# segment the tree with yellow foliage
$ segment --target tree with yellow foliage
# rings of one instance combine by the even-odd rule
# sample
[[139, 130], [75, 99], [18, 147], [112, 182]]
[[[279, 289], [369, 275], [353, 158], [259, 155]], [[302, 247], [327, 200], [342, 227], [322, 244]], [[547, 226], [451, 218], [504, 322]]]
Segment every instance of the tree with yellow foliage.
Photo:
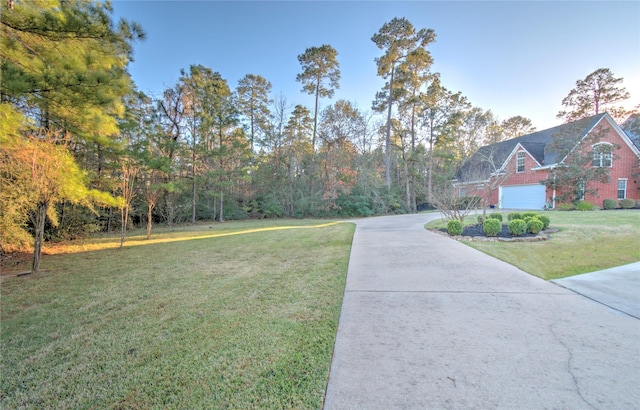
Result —
[[3, 193], [0, 197], [2, 227], [13, 234], [1, 238], [2, 248], [15, 246], [22, 237], [30, 216], [35, 229], [34, 258], [32, 272], [38, 272], [46, 216], [55, 224], [57, 220], [53, 205], [61, 201], [90, 204], [95, 202], [115, 204], [119, 201], [105, 193], [90, 189], [86, 173], [78, 165], [68, 149], [68, 144], [85, 144], [89, 142], [106, 145], [115, 144], [113, 137], [118, 133], [116, 117], [123, 114], [123, 99], [131, 90], [131, 81], [126, 69], [131, 59], [133, 41], [145, 37], [139, 25], [122, 20], [115, 25], [111, 18], [111, 3], [86, 0], [15, 0], [0, 5], [0, 61], [2, 72], [0, 79], [0, 112], [3, 124], [0, 133], [0, 175]]

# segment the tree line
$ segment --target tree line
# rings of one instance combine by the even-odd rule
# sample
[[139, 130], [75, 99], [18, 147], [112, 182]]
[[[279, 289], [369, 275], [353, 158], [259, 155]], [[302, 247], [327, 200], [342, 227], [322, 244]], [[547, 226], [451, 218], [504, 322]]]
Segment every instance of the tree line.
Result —
[[433, 59], [427, 47], [436, 40], [432, 29], [417, 29], [405, 18], [392, 18], [370, 39], [382, 50], [375, 63], [386, 84], [376, 94], [370, 111], [363, 111], [347, 100], [338, 100], [319, 110], [321, 99], [330, 99], [340, 84], [340, 66], [337, 52], [331, 45], [311, 46], [299, 55], [301, 91], [315, 96], [314, 108], [291, 104], [284, 95], [274, 95], [270, 81], [258, 74], [247, 74], [233, 87], [214, 69], [196, 64], [183, 68], [177, 81], [158, 97], [150, 97], [137, 90], [127, 72], [134, 44], [146, 35], [136, 22], [113, 21], [111, 3], [88, 0], [46, 1], [7, 1], [0, 12], [2, 73], [0, 93], [0, 176], [3, 180], [0, 195], [0, 245], [2, 253], [29, 248], [35, 244], [33, 271], [37, 271], [42, 244], [47, 239], [73, 239], [95, 232], [121, 231], [121, 244], [130, 226], [146, 226], [149, 238], [154, 224], [194, 223], [200, 220], [287, 217], [346, 217], [417, 211], [431, 203], [438, 184], [449, 184], [457, 167], [481, 146], [535, 131], [529, 119], [519, 116], [500, 121], [488, 110], [473, 106], [461, 93], [448, 90], [441, 84], [441, 75], [431, 70]]

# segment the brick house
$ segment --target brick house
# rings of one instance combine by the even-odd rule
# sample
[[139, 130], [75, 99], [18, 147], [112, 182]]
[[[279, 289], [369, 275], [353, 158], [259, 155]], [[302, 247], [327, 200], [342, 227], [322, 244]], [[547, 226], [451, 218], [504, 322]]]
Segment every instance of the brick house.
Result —
[[604, 199], [640, 199], [640, 116], [632, 116], [620, 127], [607, 112], [576, 121], [480, 148], [459, 170], [454, 185], [459, 196], [481, 196], [485, 204], [507, 209], [532, 209], [555, 208], [559, 193], [556, 188], [543, 185], [541, 181], [554, 177], [556, 170], [570, 162], [572, 156], [589, 155], [592, 167], [609, 167], [609, 182], [588, 181], [586, 186], [580, 186], [578, 197], [601, 207]]

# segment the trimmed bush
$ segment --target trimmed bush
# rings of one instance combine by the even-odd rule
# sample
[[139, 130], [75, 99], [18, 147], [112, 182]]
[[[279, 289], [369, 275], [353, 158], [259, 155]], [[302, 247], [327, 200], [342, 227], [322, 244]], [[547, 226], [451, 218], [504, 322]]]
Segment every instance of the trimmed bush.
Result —
[[515, 236], [519, 236], [524, 234], [527, 230], [527, 224], [524, 220], [520, 219], [512, 219], [508, 224], [508, 228], [511, 235]]
[[638, 200], [636, 204], [636, 208], [640, 208], [640, 200]]
[[618, 201], [614, 199], [604, 199], [603, 204], [603, 209], [607, 210], [616, 209], [618, 206]]
[[581, 211], [590, 211], [594, 210], [594, 205], [591, 203], [587, 201], [580, 200], [575, 203], [576, 210]]
[[541, 221], [537, 218], [531, 218], [527, 223], [527, 229], [530, 233], [534, 234], [538, 234], [543, 228], [544, 225], [542, 221]]
[[546, 215], [540, 214], [536, 217], [543, 223], [543, 230], [547, 229], [550, 225], [550, 218]]
[[507, 215], [507, 220], [510, 221], [517, 219], [523, 219], [521, 214], [517, 212], [512, 212]]
[[538, 213], [536, 212], [531, 211], [528, 211], [521, 213], [521, 219], [525, 219], [528, 217], [534, 217], [538, 216]]
[[502, 223], [498, 219], [488, 218], [483, 224], [483, 229], [486, 235], [490, 237], [495, 237], [502, 229]]
[[502, 222], [503, 218], [502, 214], [497, 212], [495, 212], [490, 214], [489, 214], [488, 218], [495, 219], [496, 219]]
[[575, 207], [573, 204], [565, 203], [561, 203], [556, 206], [556, 210], [561, 211], [570, 211], [575, 209]]
[[477, 220], [478, 224], [482, 225], [484, 223], [485, 219], [482, 215], [478, 215]]
[[449, 234], [449, 235], [454, 236], [461, 235], [463, 231], [463, 225], [461, 221], [457, 220], [449, 220], [447, 224], [447, 230]]
[[618, 203], [620, 203], [620, 207], [624, 209], [630, 209], [634, 207], [635, 205], [635, 201], [632, 199], [623, 199]]

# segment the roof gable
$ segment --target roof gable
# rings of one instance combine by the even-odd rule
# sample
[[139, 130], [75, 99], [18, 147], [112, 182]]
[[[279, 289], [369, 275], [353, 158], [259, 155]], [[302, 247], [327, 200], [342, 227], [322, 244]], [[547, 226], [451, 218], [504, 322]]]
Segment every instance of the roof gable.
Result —
[[541, 165], [539, 161], [524, 144], [529, 145], [533, 148], [538, 148], [538, 143], [518, 143], [513, 149], [506, 159], [501, 165], [499, 172], [503, 172], [506, 167], [513, 159], [517, 152], [524, 152], [530, 157], [539, 165]]
[[640, 114], [633, 114], [622, 123], [621, 128], [626, 134], [630, 140], [637, 150], [640, 150]]
[[563, 161], [564, 157], [550, 142], [557, 136], [565, 136], [564, 140], [567, 145], [565, 152], [570, 152], [605, 116], [610, 118], [608, 114], [604, 113], [529, 134], [523, 136], [482, 147], [470, 158], [463, 165], [457, 174], [457, 178], [462, 181], [489, 179], [491, 173], [504, 168], [505, 164], [514, 151], [517, 145], [521, 145], [542, 167], [551, 166]]

